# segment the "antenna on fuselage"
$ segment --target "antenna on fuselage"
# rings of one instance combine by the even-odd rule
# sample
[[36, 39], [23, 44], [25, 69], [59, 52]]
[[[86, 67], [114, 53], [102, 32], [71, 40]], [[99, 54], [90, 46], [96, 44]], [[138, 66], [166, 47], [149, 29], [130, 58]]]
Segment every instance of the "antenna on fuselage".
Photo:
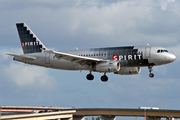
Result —
[[77, 46], [76, 49], [77, 50], [78, 50]]
[[149, 46], [149, 43], [147, 43], [147, 46]]

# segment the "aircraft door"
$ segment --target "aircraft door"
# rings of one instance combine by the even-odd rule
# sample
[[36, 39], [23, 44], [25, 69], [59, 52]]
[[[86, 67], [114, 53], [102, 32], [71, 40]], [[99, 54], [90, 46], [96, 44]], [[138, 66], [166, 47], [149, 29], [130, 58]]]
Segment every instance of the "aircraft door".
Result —
[[148, 58], [150, 57], [151, 47], [146, 47], [145, 50], [145, 57]]
[[45, 64], [50, 64], [50, 53], [45, 53]]
[[103, 55], [103, 56], [106, 60], [107, 56], [107, 52], [104, 52]]

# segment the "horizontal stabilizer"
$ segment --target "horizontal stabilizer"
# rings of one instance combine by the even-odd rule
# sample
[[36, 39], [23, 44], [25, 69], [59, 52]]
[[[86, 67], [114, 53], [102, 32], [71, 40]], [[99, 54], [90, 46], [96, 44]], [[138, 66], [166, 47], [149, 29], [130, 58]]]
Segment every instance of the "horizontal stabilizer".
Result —
[[36, 57], [26, 56], [19, 55], [11, 54], [6, 54], [8, 55], [21, 58], [25, 59], [34, 60], [36, 59]]

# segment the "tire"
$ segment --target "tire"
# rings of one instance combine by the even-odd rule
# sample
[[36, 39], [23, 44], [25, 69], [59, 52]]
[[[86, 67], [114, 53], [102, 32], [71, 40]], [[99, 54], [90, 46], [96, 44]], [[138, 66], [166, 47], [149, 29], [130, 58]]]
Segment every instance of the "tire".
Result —
[[89, 74], [86, 76], [87, 80], [93, 80], [94, 78], [95, 77], [91, 74]]
[[101, 78], [102, 83], [103, 82], [107, 82], [108, 81], [108, 77], [105, 75], [104, 74]]
[[150, 78], [153, 78], [154, 76], [153, 72], [152, 74], [151, 72], [149, 75]]

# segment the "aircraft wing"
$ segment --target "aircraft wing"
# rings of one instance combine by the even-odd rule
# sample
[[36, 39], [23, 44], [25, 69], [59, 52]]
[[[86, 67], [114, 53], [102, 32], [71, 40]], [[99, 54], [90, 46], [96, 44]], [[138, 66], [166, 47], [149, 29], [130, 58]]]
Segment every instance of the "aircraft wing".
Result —
[[35, 57], [27, 56], [20, 55], [10, 54], [6, 54], [8, 55], [16, 57], [19, 57], [24, 59], [35, 60], [36, 58]]
[[91, 65], [91, 63], [96, 62], [106, 62], [110, 60], [107, 60], [99, 59], [95, 58], [85, 57], [71, 54], [60, 52], [49, 50], [44, 50], [44, 52], [46, 52], [50, 53], [55, 54], [54, 58], [55, 57], [59, 59], [63, 59], [73, 62], [78, 63], [82, 65], [88, 64], [86, 65]]

